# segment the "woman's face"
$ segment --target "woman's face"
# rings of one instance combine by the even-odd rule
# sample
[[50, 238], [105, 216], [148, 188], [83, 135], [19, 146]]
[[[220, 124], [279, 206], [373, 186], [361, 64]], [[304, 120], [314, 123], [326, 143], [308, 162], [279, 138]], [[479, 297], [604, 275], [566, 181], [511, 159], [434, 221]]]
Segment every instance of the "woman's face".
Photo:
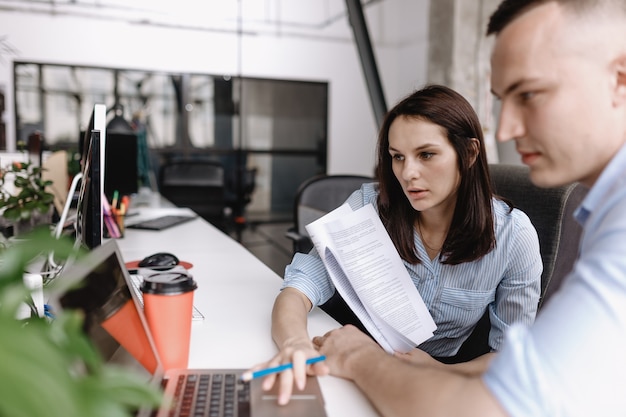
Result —
[[392, 121], [389, 132], [389, 151], [392, 161], [392, 168], [395, 175], [411, 205], [416, 211], [425, 212], [431, 210], [447, 214], [454, 210], [458, 187], [460, 183], [460, 174], [458, 168], [456, 151], [450, 143], [443, 128], [429, 121], [401, 116]]

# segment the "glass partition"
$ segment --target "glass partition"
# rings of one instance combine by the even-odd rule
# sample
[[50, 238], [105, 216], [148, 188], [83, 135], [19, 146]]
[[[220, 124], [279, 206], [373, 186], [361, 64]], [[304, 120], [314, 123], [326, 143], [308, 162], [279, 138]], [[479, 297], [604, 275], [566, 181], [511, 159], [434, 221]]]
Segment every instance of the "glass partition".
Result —
[[[24, 142], [35, 130], [43, 133], [47, 150], [63, 149], [76, 152], [80, 135], [85, 129], [94, 104], [101, 103], [107, 105], [109, 121], [115, 114], [114, 109], [130, 124], [148, 149], [151, 183], [141, 185], [158, 188], [159, 166], [175, 158], [208, 158], [221, 160], [225, 165], [234, 193], [244, 188], [242, 171], [255, 170], [254, 194], [247, 206], [249, 217], [254, 218], [254, 213], [265, 219], [278, 216], [282, 219], [289, 219], [298, 184], [313, 175], [326, 173], [328, 83], [302, 80], [283, 80], [225, 76], [209, 74], [177, 73], [26, 62], [14, 62], [16, 139]], [[148, 176], [139, 176], [149, 183]]]

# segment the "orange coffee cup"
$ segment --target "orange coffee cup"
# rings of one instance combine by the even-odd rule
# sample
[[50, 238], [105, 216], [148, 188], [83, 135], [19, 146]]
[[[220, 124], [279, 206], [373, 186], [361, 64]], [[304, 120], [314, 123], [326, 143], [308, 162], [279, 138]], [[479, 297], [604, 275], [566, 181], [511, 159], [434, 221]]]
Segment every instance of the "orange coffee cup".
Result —
[[189, 351], [193, 305], [193, 295], [197, 285], [192, 276], [186, 273], [174, 273], [163, 272], [145, 277], [141, 288], [143, 294], [145, 315], [164, 369], [178, 369], [187, 368], [188, 364]]
[[[121, 273], [107, 274], [93, 273], [87, 277], [79, 287], [66, 292], [60, 300], [61, 305], [66, 309], [70, 308], [82, 310], [85, 315], [86, 332], [96, 331], [96, 325], [100, 326], [123, 347], [151, 373], [155, 371], [157, 364], [149, 340], [145, 335], [139, 314], [132, 300], [130, 292]], [[102, 356], [108, 357], [111, 352], [101, 351]]]
[[149, 341], [142, 328], [141, 320], [134, 304], [129, 298], [126, 302], [122, 301], [123, 305], [107, 316], [105, 320], [101, 322], [101, 326], [112, 336], [130, 353], [151, 373], [155, 371], [157, 366], [156, 359], [150, 346]]

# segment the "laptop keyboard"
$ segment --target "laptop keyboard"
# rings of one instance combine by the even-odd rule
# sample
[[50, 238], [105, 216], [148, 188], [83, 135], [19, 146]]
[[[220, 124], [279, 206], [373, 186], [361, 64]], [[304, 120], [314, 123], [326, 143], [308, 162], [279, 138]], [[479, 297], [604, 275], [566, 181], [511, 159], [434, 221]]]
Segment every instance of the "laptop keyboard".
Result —
[[127, 228], [141, 229], [154, 230], [162, 230], [194, 219], [195, 217], [191, 216], [175, 215], [165, 215], [160, 217], [152, 219], [146, 220], [127, 226]]
[[178, 375], [170, 417], [250, 417], [250, 383], [241, 381], [235, 374], [228, 373], [224, 374], [196, 374]]
[[[140, 288], [143, 279], [141, 275], [135, 274], [130, 274], [131, 286], [136, 295], [141, 306], [143, 307], [143, 294]], [[194, 304], [192, 314], [192, 320], [203, 320], [204, 318], [203, 314], [197, 309]]]

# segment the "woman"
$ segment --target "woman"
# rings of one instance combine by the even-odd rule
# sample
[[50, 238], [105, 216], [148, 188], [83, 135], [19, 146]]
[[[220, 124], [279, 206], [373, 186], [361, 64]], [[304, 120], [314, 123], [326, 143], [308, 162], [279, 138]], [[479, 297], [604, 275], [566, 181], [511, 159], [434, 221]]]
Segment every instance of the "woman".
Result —
[[[377, 149], [376, 184], [365, 184], [347, 200], [354, 210], [370, 203], [375, 206], [411, 277], [437, 325], [434, 336], [419, 346], [419, 350], [402, 356], [419, 361], [423, 351], [435, 357], [444, 358], [454, 356], [487, 310], [491, 320], [489, 343], [491, 350], [498, 350], [502, 342], [504, 330], [514, 322], [530, 323], [534, 321], [539, 297], [542, 265], [536, 231], [525, 214], [494, 196], [490, 180], [481, 126], [470, 104], [459, 94], [444, 86], [429, 86], [406, 97], [387, 113], [380, 131]], [[310, 254], [297, 254], [286, 270], [283, 288], [275, 302], [272, 314], [272, 335], [280, 351], [265, 367], [293, 361], [294, 369], [280, 375], [279, 402], [287, 403], [295, 380], [297, 387], [303, 387], [306, 374], [323, 374], [327, 368], [322, 362], [305, 368], [305, 359], [317, 355], [306, 328], [308, 311], [324, 303], [334, 294], [334, 287], [317, 253], [313, 250]], [[486, 365], [488, 354], [463, 365], [469, 371]], [[264, 388], [271, 388], [277, 376], [272, 375], [264, 380]]]

